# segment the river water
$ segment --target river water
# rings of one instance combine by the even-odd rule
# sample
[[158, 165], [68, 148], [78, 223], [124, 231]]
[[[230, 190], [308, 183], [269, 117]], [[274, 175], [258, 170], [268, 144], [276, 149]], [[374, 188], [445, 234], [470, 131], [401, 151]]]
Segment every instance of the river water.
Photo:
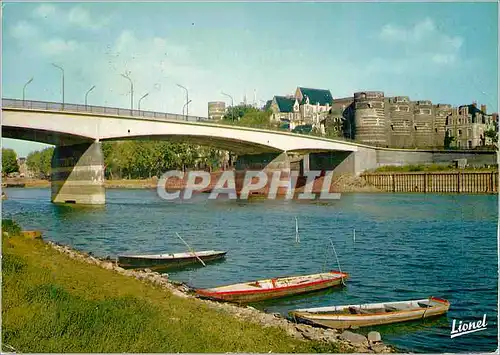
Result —
[[[425, 298], [432, 296], [448, 299], [451, 303], [450, 313], [437, 319], [373, 328], [380, 332], [384, 341], [403, 351], [420, 352], [490, 352], [497, 349], [497, 297], [498, 293], [497, 250], [497, 196], [488, 195], [364, 194], [343, 194], [341, 199], [326, 203], [287, 201], [254, 201], [208, 200], [205, 194], [194, 196], [190, 201], [164, 201], [157, 197], [155, 190], [135, 190], [115, 189], [106, 191], [107, 205], [102, 207], [58, 206], [50, 203], [50, 189], [13, 189], [5, 189], [8, 197], [2, 207], [4, 218], [14, 217], [25, 229], [42, 229], [46, 239], [71, 245], [75, 248], [102, 256], [130, 253], [181, 252], [186, 251], [184, 244], [175, 236], [176, 231], [197, 250], [215, 249], [228, 251], [225, 261], [170, 274], [171, 279], [183, 281], [195, 287], [209, 287], [264, 278], [312, 273], [339, 268], [331, 244], [335, 247], [342, 271], [351, 274], [346, 287], [307, 295], [255, 304], [256, 308], [286, 314], [290, 309], [331, 305], [367, 303]], [[452, 321], [480, 321], [485, 313], [487, 317], [487, 330], [450, 339]], [[295, 241], [295, 216], [299, 222], [300, 244]]]

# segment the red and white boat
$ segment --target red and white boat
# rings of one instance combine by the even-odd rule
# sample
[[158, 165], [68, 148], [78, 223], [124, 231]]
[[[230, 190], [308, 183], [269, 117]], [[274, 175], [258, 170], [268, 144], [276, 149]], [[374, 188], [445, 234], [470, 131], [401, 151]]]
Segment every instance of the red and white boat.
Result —
[[211, 288], [197, 290], [196, 293], [201, 297], [238, 303], [248, 303], [290, 296], [333, 287], [341, 284], [349, 277], [347, 273], [343, 273], [338, 271], [330, 271], [330, 272], [299, 276], [286, 277], [267, 279]]

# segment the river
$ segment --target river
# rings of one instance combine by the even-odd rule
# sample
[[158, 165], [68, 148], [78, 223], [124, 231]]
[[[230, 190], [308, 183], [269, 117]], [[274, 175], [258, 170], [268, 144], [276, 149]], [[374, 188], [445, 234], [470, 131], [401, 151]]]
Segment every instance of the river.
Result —
[[[498, 293], [497, 250], [497, 195], [377, 194], [343, 194], [341, 199], [323, 203], [308, 201], [254, 201], [208, 200], [205, 194], [197, 195], [188, 201], [164, 201], [157, 197], [155, 190], [110, 189], [106, 191], [107, 205], [102, 207], [58, 206], [50, 203], [50, 189], [5, 189], [9, 199], [2, 203], [3, 218], [13, 218], [26, 229], [42, 229], [46, 239], [68, 244], [78, 249], [102, 256], [130, 253], [181, 252], [187, 248], [176, 236], [176, 231], [197, 250], [215, 249], [228, 251], [225, 261], [202, 267], [171, 273], [169, 278], [186, 282], [194, 287], [209, 287], [270, 277], [312, 273], [339, 268], [331, 244], [335, 246], [342, 271], [351, 274], [346, 287], [292, 298], [270, 301], [253, 305], [257, 308], [285, 314], [291, 309], [331, 305], [367, 303], [425, 298], [432, 295], [450, 300], [451, 308], [447, 315], [437, 319], [373, 328], [381, 333], [384, 341], [403, 351], [422, 352], [491, 352], [497, 349], [497, 297]], [[483, 319], [483, 314], [487, 314], [487, 330], [450, 339], [452, 320], [474, 321]], [[295, 241], [295, 216], [299, 223], [300, 244]]]

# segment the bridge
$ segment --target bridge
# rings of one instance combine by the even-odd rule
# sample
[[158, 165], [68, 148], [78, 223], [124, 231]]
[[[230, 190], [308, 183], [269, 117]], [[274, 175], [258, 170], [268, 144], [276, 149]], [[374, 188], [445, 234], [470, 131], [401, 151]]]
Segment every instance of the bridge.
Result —
[[440, 163], [450, 163], [455, 159], [464, 158], [479, 165], [496, 165], [495, 152], [481, 151], [459, 151], [396, 149], [373, 147], [346, 141], [285, 132], [251, 128], [216, 123], [203, 117], [95, 106], [68, 104], [49, 102], [2, 99], [2, 137], [34, 141], [56, 145], [51, 164], [51, 200], [56, 203], [105, 204], [104, 177], [104, 159], [101, 147], [103, 141], [134, 139], [141, 140], [152, 139], [197, 144], [231, 151], [238, 155], [235, 169], [290, 170], [294, 159], [299, 159], [301, 173], [311, 170], [332, 170], [336, 173], [358, 175], [363, 171], [385, 165]]
[[52, 201], [88, 204], [103, 204], [105, 199], [104, 190], [104, 166], [101, 142], [107, 141], [133, 139], [142, 140], [165, 140], [209, 146], [233, 152], [239, 156], [236, 165], [243, 169], [257, 162], [263, 163], [267, 168], [290, 168], [289, 156], [294, 153], [306, 156], [303, 162], [303, 170], [309, 169], [309, 154], [332, 152], [340, 153], [341, 161], [365, 146], [345, 141], [298, 134], [215, 123], [207, 118], [166, 113], [84, 105], [37, 101], [28, 101], [9, 99], [2, 99], [2, 137], [33, 141], [56, 145], [52, 163]]

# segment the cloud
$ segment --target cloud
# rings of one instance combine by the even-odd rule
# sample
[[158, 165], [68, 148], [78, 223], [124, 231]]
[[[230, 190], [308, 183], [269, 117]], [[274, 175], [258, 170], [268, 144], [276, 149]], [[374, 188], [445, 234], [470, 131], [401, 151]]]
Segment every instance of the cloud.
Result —
[[71, 8], [67, 15], [68, 23], [85, 29], [89, 29], [94, 30], [99, 29], [105, 26], [108, 22], [109, 18], [92, 15], [85, 9], [79, 6]]
[[77, 41], [73, 40], [66, 40], [59, 38], [51, 38], [53, 39], [46, 40], [39, 43], [38, 46], [43, 54], [50, 56], [57, 56], [75, 52], [82, 47]]
[[387, 24], [382, 27], [378, 35], [379, 42], [391, 55], [387, 58], [376, 57], [370, 62], [369, 69], [372, 71], [380, 71], [389, 72], [400, 74], [407, 71], [409, 72], [441, 70], [451, 65], [455, 65], [460, 63], [460, 53], [463, 43], [463, 39], [459, 36], [454, 36], [441, 31], [436, 24], [431, 18], [426, 18], [407, 28], [391, 24]]
[[78, 5], [73, 7], [66, 11], [64, 11], [54, 5], [48, 4], [42, 4], [33, 9], [32, 16], [35, 20], [40, 21], [40, 20], [49, 22], [52, 27], [60, 29], [61, 28], [78, 28], [86, 30], [97, 30], [102, 28], [109, 23], [111, 17], [105, 16], [101, 16], [97, 14], [93, 14], [83, 7]]
[[37, 7], [34, 10], [32, 14], [34, 18], [44, 18], [46, 19], [55, 15], [56, 15], [56, 11], [57, 11], [55, 6], [48, 4], [42, 4]]
[[124, 102], [124, 96], [130, 96], [130, 88], [125, 78], [120, 75], [128, 72], [134, 84], [134, 91], [137, 98], [148, 92], [151, 94], [142, 104], [163, 112], [167, 107], [178, 106], [184, 99], [184, 93], [175, 85], [178, 83], [188, 87], [194, 103], [196, 94], [193, 88], [203, 82], [209, 73], [195, 63], [187, 48], [174, 42], [167, 38], [157, 37], [141, 38], [131, 31], [123, 30], [113, 43], [108, 45], [103, 53], [99, 53], [94, 56], [94, 65], [84, 67], [85, 76], [98, 78], [100, 88], [106, 88], [106, 95], [110, 101]]
[[13, 26], [12, 26], [10, 30], [10, 34], [15, 38], [20, 40], [27, 39], [31, 39], [37, 36], [38, 31], [36, 27], [30, 23], [26, 21], [22, 20], [24, 21], [20, 21]]

